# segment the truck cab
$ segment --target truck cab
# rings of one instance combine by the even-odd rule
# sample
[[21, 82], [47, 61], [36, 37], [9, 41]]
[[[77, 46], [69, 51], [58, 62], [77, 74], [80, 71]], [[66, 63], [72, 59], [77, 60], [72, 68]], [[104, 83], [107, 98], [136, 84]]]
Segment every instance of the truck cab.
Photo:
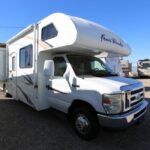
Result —
[[68, 114], [71, 119], [76, 132], [83, 138], [87, 139], [91, 138], [97, 134], [97, 130], [99, 125], [107, 127], [114, 128], [126, 127], [138, 121], [145, 113], [147, 109], [148, 104], [144, 97], [144, 87], [142, 83], [136, 80], [131, 79], [118, 76], [118, 74], [114, 73], [102, 60], [91, 55], [76, 53], [66, 53], [68, 54], [54, 55], [52, 60], [44, 65], [44, 71], [53, 69], [53, 71], [49, 71], [50, 74], [45, 74], [49, 76], [47, 84], [45, 86], [49, 93], [49, 102], [51, 106], [64, 112]]

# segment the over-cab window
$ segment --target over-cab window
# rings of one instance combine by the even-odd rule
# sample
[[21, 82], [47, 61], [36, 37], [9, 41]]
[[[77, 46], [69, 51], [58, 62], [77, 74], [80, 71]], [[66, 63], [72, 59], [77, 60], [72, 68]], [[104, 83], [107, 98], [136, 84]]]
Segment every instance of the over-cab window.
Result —
[[20, 49], [20, 59], [19, 57], [20, 63], [20, 68], [31, 68], [33, 64], [33, 46], [31, 45], [29, 45]]
[[55, 68], [54, 76], [63, 76], [65, 72], [67, 67], [65, 59], [62, 57], [56, 57], [52, 60], [54, 60], [54, 64]]
[[58, 32], [53, 24], [50, 24], [42, 28], [42, 35], [41, 36], [42, 40], [47, 40], [53, 38], [57, 36]]

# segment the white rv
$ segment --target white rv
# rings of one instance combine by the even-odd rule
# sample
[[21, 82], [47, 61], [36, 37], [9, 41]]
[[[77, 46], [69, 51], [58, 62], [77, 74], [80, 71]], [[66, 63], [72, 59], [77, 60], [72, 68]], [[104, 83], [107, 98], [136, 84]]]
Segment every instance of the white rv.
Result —
[[115, 54], [121, 56], [127, 56], [130, 52], [129, 46], [120, 38], [118, 36], [107, 29], [95, 23], [76, 17], [69, 16], [61, 13], [55, 13], [35, 24], [28, 27], [16, 35], [7, 42], [7, 49], [9, 58], [8, 73], [8, 78], [6, 82], [4, 82], [5, 91], [13, 96], [17, 100], [22, 101], [37, 110], [41, 110], [49, 108], [54, 108], [67, 114], [71, 120], [72, 123], [75, 130], [79, 136], [85, 139], [93, 139], [97, 134], [99, 125], [115, 128], [128, 126], [136, 122], [143, 117], [147, 109], [148, 104], [144, 97], [144, 87], [142, 83], [136, 80], [120, 77], [115, 73], [100, 59], [95, 57], [95, 55], [105, 52]]

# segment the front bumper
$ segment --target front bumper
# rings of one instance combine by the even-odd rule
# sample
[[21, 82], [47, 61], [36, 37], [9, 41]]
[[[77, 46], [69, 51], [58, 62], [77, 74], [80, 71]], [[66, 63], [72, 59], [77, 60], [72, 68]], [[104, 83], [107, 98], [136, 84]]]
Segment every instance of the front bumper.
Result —
[[107, 127], [114, 128], [118, 128], [127, 127], [133, 124], [139, 120], [139, 119], [143, 117], [147, 110], [148, 103], [145, 99], [142, 104], [138, 107], [135, 109], [123, 114], [115, 115], [107, 115], [97, 114], [98, 120], [100, 125]]
[[148, 72], [143, 72], [145, 71], [137, 73], [141, 76], [145, 76], [150, 77], [150, 71]]

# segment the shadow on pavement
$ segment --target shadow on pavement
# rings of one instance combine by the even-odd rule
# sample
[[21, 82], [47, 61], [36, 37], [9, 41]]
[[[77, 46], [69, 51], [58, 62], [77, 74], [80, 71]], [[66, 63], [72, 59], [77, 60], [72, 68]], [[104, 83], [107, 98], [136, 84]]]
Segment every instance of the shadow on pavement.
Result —
[[[80, 139], [74, 132], [68, 122], [67, 119], [54, 113], [50, 110], [47, 110], [39, 112], [34, 110], [30, 107], [20, 102], [12, 100], [8, 100], [2, 99], [0, 102], [0, 146], [3, 150], [7, 149], [8, 150], [16, 149], [14, 150], [27, 150], [25, 149], [32, 150], [34, 149], [39, 150], [46, 150], [53, 149], [58, 150], [63, 149], [74, 150], [78, 149], [83, 150], [83, 149], [90, 150], [99, 150], [97, 149], [105, 150], [109, 150], [113, 149], [118, 150], [136, 150], [149, 149], [150, 145], [149, 138], [150, 140], [150, 106], [148, 106], [148, 112], [146, 113], [145, 120], [139, 125], [134, 125], [131, 127], [124, 130], [119, 131], [113, 130], [115, 131], [105, 129], [101, 129], [97, 138], [92, 141], [85, 141]], [[150, 98], [146, 98], [149, 102], [150, 102]]]

